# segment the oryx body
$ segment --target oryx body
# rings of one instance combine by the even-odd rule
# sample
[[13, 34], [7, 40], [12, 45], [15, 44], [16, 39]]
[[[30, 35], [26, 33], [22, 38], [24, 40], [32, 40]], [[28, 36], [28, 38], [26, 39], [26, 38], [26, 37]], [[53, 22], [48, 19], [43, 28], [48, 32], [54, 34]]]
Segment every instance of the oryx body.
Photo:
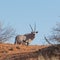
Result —
[[21, 35], [17, 35], [15, 39], [15, 44], [22, 44], [27, 45], [35, 38], [35, 34], [38, 33], [38, 32], [34, 30], [33, 32], [33, 30], [31, 26], [30, 26], [32, 30], [32, 32], [27, 34]]

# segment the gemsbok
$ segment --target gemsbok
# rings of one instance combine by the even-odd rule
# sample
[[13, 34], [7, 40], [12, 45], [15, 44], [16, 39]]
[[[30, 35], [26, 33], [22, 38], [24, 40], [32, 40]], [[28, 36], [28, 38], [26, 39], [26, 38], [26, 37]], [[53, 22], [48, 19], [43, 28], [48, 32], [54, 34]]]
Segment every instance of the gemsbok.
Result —
[[15, 39], [15, 43], [13, 44], [18, 44], [29, 45], [29, 44], [35, 37], [35, 35], [39, 32], [37, 31], [36, 30], [36, 25], [35, 23], [34, 30], [31, 25], [29, 25], [32, 31], [30, 31], [32, 32], [27, 34], [21, 35], [17, 35]]

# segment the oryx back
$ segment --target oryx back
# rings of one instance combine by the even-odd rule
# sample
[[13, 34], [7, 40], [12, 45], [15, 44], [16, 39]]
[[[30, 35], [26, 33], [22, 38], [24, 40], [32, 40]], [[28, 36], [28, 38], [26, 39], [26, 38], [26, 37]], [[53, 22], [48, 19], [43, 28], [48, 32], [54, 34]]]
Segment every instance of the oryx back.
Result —
[[18, 44], [24, 43], [23, 42], [23, 40], [26, 40], [26, 36], [22, 35], [17, 35], [15, 39], [15, 43]]

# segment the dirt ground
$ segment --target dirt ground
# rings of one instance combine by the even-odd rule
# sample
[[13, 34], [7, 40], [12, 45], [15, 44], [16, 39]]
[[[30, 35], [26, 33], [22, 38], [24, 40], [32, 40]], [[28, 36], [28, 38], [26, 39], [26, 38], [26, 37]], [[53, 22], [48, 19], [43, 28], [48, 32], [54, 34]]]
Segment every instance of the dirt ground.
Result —
[[48, 45], [40, 45], [42, 46], [36, 45], [29, 45], [31, 46], [19, 45], [10, 44], [6, 43], [8, 44], [5, 43], [4, 44], [0, 44], [0, 60], [4, 60], [2, 59], [6, 58], [7, 55], [10, 55], [8, 56], [15, 54], [17, 54], [27, 53], [31, 52], [29, 53], [37, 51], [40, 49], [48, 47], [50, 45], [46, 46]]

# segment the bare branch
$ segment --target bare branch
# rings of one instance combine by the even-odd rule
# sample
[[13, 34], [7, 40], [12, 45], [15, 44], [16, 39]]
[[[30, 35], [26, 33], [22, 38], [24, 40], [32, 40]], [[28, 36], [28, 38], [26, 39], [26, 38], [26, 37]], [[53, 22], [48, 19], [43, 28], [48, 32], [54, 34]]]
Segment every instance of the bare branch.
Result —
[[6, 28], [5, 26], [4, 29], [2, 25], [0, 28], [0, 43], [6, 42], [7, 41], [15, 35], [15, 30], [14, 32], [13, 28], [9, 27]]
[[53, 44], [51, 43], [50, 43], [48, 39], [45, 37], [44, 38], [48, 44]]
[[57, 43], [58, 42], [59, 44], [60, 40], [60, 23], [56, 24], [55, 28], [53, 28], [53, 34], [47, 38], [49, 38], [49, 40], [51, 40], [52, 42], [56, 42]]

